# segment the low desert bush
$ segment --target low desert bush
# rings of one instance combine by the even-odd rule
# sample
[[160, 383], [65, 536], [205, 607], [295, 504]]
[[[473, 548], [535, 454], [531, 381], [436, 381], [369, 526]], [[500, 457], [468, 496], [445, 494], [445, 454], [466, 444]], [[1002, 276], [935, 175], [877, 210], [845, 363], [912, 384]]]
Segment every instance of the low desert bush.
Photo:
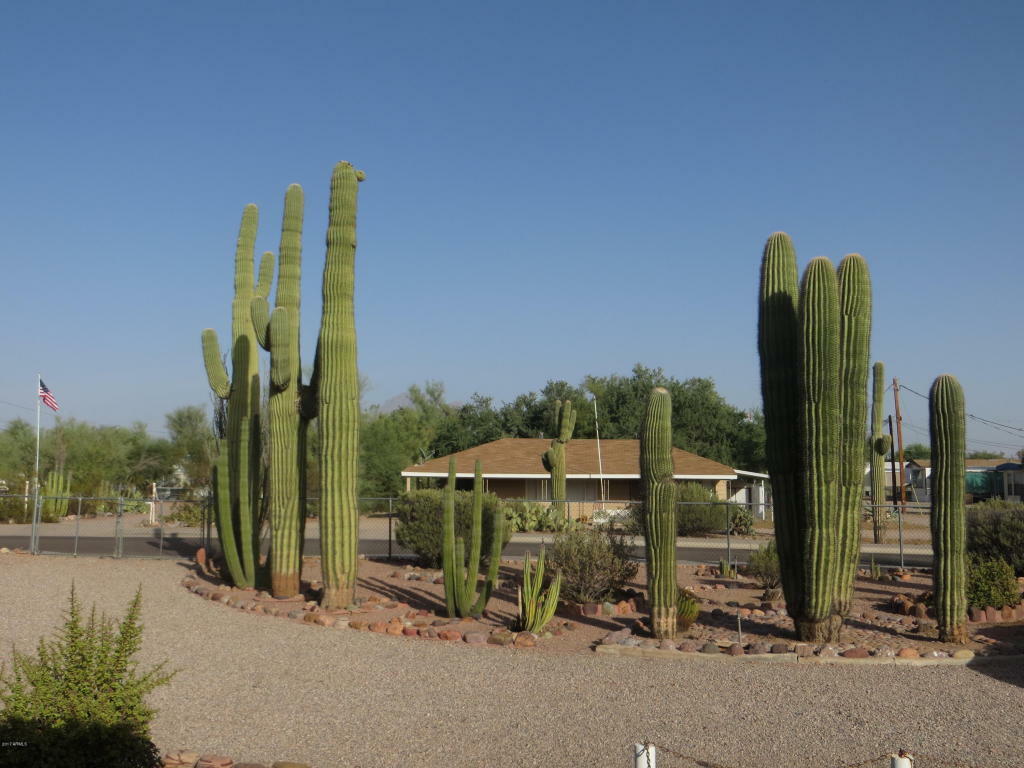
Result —
[[[144, 696], [173, 676], [163, 672], [164, 663], [140, 675], [133, 657], [141, 646], [142, 628], [140, 624], [141, 589], [135, 596], [124, 619], [118, 624], [97, 614], [94, 607], [86, 621], [72, 585], [69, 609], [62, 629], [54, 640], [40, 640], [36, 658], [15, 651], [12, 674], [0, 670], [0, 742], [4, 742], [3, 765], [82, 767], [103, 765], [121, 768], [152, 768], [160, 765], [158, 751], [149, 738], [149, 725], [154, 713], [144, 702]], [[11, 747], [11, 742], [25, 746]]]
[[[395, 505], [398, 521], [395, 536], [400, 545], [416, 553], [422, 565], [433, 568], [441, 567], [442, 555], [443, 491], [439, 489], [423, 489], [406, 492], [398, 499]], [[505, 515], [505, 503], [495, 495], [483, 493], [482, 530], [482, 550], [485, 559], [491, 548], [493, 536], [493, 517], [495, 509], [501, 509]], [[456, 536], [463, 536], [468, 543], [471, 530], [472, 502], [472, 491], [455, 491], [455, 524]], [[505, 524], [503, 544], [507, 544], [512, 532], [511, 526]]]
[[968, 563], [967, 582], [967, 598], [969, 606], [981, 608], [989, 607], [1000, 608], [1004, 606], [1016, 606], [1020, 601], [1020, 590], [1012, 566], [1000, 559], [985, 559], [972, 557]]
[[1000, 500], [991, 500], [967, 507], [967, 550], [970, 555], [985, 559], [1001, 559], [1009, 563], [1017, 575], [1024, 575], [1024, 505]]
[[637, 574], [638, 564], [628, 559], [628, 550], [622, 535], [607, 528], [578, 525], [573, 525], [556, 536], [549, 553], [550, 567], [562, 574], [561, 594], [563, 599], [578, 603], [594, 603], [609, 599]]
[[781, 581], [779, 560], [775, 540], [773, 539], [766, 544], [751, 553], [745, 570], [747, 575], [757, 580], [761, 589], [770, 590], [779, 588]]

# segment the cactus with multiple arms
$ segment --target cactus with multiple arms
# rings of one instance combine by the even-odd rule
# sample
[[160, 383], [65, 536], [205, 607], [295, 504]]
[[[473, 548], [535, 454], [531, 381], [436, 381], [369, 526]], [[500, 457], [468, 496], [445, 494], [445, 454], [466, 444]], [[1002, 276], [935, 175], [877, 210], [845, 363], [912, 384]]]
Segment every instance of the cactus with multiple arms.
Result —
[[871, 434], [869, 440], [870, 472], [873, 540], [876, 544], [881, 543], [882, 529], [880, 518], [881, 508], [885, 501], [885, 458], [891, 447], [891, 437], [883, 432], [884, 363], [876, 361], [873, 368], [873, 396], [871, 416]]
[[271, 314], [266, 297], [257, 295], [251, 301], [252, 322], [260, 345], [269, 350], [271, 359], [268, 407], [270, 444], [269, 489], [269, 508], [272, 536], [270, 553], [271, 593], [279, 599], [299, 594], [301, 561], [305, 516], [305, 447], [308, 422], [299, 406], [303, 391], [299, 343], [301, 244], [303, 213], [303, 190], [298, 184], [292, 184], [286, 192], [279, 253], [278, 276], [275, 306]]
[[651, 610], [651, 631], [657, 639], [670, 639], [674, 637], [677, 625], [676, 536], [676, 502], [677, 490], [674, 478], [671, 437], [671, 397], [666, 388], [656, 387], [650, 394], [640, 434], [640, 470], [644, 496], [644, 526], [648, 573], [648, 587]]
[[576, 413], [570, 399], [563, 401], [555, 400], [554, 423], [556, 437], [552, 441], [551, 446], [542, 456], [542, 461], [545, 468], [550, 474], [552, 487], [551, 496], [553, 500], [552, 508], [560, 515], [564, 515], [566, 495], [566, 472], [565, 457], [566, 445], [571, 439], [576, 419]]
[[837, 274], [828, 258], [816, 258], [808, 264], [797, 296], [795, 253], [788, 235], [776, 232], [767, 240], [762, 261], [759, 324], [759, 340], [769, 471], [772, 478], [780, 569], [786, 600], [800, 639], [818, 642], [837, 642], [843, 614], [848, 610], [858, 553], [858, 526], [865, 440], [867, 367], [870, 332], [870, 280], [862, 258], [852, 254], [844, 259]]
[[485, 608], [497, 579], [504, 539], [505, 516], [502, 507], [494, 507], [491, 548], [487, 573], [478, 595], [478, 574], [481, 562], [483, 489], [482, 470], [479, 460], [475, 465], [469, 553], [467, 561], [464, 538], [455, 534], [455, 500], [456, 466], [454, 456], [449, 463], [448, 483], [444, 491], [443, 532], [443, 576], [447, 609], [450, 617], [479, 616]]
[[526, 553], [524, 560], [523, 583], [518, 595], [518, 626], [520, 630], [535, 633], [540, 633], [552, 618], [557, 608], [562, 576], [558, 571], [546, 591], [542, 590], [545, 560], [545, 551], [542, 546], [534, 573], [531, 563], [530, 552]]
[[853, 593], [853, 587], [860, 550], [860, 518], [862, 509], [865, 454], [865, 427], [867, 420], [867, 387], [869, 364], [869, 346], [871, 326], [871, 286], [866, 263], [859, 254], [849, 254], [841, 261], [837, 273], [839, 288], [839, 388], [841, 421], [840, 432], [838, 489], [839, 501], [837, 524], [838, 568], [836, 590], [837, 611], [842, 618], [849, 615]]
[[321, 606], [326, 609], [342, 608], [353, 602], [357, 571], [359, 515], [356, 494], [358, 460], [359, 390], [354, 312], [354, 276], [358, 185], [366, 176], [345, 161], [336, 165], [332, 173], [326, 258], [323, 276], [323, 310], [311, 388], [315, 387], [320, 438], [321, 516], [322, 568], [324, 589]]
[[932, 547], [935, 554], [934, 577], [934, 602], [940, 642], [966, 643], [968, 639], [966, 620], [967, 609], [965, 547], [966, 531], [964, 503], [965, 411], [963, 391], [957, 379], [947, 374], [935, 379], [929, 394], [929, 419], [933, 473], [931, 524]]
[[218, 479], [214, 494], [218, 535], [231, 581], [238, 587], [250, 587], [256, 585], [258, 560], [258, 526], [263, 477], [260, 417], [260, 386], [256, 337], [251, 318], [250, 304], [253, 296], [268, 296], [272, 276], [272, 255], [266, 254], [261, 262], [258, 281], [254, 282], [254, 249], [258, 217], [256, 205], [248, 205], [244, 210], [236, 249], [232, 311], [231, 379], [225, 370], [215, 330], [207, 329], [202, 332], [203, 354], [209, 384], [216, 396], [227, 401], [227, 421], [225, 438], [220, 444], [224, 454], [218, 463]]

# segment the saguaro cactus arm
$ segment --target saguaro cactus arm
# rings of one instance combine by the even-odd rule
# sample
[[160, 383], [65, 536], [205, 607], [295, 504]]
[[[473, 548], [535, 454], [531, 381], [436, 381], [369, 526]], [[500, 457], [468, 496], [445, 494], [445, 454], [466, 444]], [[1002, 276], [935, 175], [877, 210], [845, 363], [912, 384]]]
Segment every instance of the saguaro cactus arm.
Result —
[[216, 396], [222, 399], [227, 399], [230, 394], [230, 383], [220, 350], [216, 332], [212, 329], [205, 329], [201, 335], [204, 364], [210, 388]]

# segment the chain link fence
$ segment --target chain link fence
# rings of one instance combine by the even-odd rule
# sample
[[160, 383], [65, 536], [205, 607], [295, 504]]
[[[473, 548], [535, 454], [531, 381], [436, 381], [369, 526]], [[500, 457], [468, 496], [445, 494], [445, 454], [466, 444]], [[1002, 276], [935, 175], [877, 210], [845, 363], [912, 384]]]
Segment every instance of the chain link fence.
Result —
[[[159, 488], [152, 499], [121, 497], [40, 497], [38, 514], [34, 514], [35, 498], [30, 495], [0, 495], [0, 546], [45, 554], [127, 557], [192, 557], [201, 546], [214, 553], [218, 550], [216, 524], [209, 498], [194, 498], [181, 489]], [[678, 503], [679, 560], [689, 562], [745, 564], [751, 553], [774, 538], [774, 516], [771, 504], [710, 501]], [[634, 500], [591, 500], [505, 499], [516, 536], [507, 549], [509, 557], [521, 556], [520, 550], [548, 542], [568, 521], [611, 526], [628, 538], [634, 558], [644, 559], [642, 504]], [[928, 504], [890, 504], [874, 506], [864, 505], [860, 523], [861, 561], [862, 567], [927, 567], [932, 561]], [[360, 514], [359, 553], [368, 557], [408, 557], [416, 554], [398, 544], [397, 499], [392, 497], [358, 498]], [[320, 499], [311, 497], [308, 501], [304, 553], [320, 555]], [[263, 525], [262, 548], [265, 553], [270, 545], [268, 526]]]

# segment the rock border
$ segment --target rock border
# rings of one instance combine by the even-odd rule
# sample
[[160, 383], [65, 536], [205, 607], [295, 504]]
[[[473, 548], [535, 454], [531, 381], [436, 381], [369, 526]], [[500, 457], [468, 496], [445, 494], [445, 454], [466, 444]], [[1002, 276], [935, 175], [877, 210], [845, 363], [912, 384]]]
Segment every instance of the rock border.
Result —
[[[710, 660], [761, 663], [840, 664], [887, 664], [916, 667], [943, 665], [950, 666], [964, 666], [975, 660], [974, 652], [963, 648], [964, 657], [936, 657], [932, 658], [887, 656], [848, 657], [838, 656], [800, 655], [796, 652], [757, 654], [732, 654], [725, 648], [718, 652], [696, 651], [683, 651], [664, 648], [609, 644], [594, 646], [595, 653], [606, 655], [664, 659], [689, 660], [697, 658]], [[1000, 656], [999, 660], [1023, 657]]]

